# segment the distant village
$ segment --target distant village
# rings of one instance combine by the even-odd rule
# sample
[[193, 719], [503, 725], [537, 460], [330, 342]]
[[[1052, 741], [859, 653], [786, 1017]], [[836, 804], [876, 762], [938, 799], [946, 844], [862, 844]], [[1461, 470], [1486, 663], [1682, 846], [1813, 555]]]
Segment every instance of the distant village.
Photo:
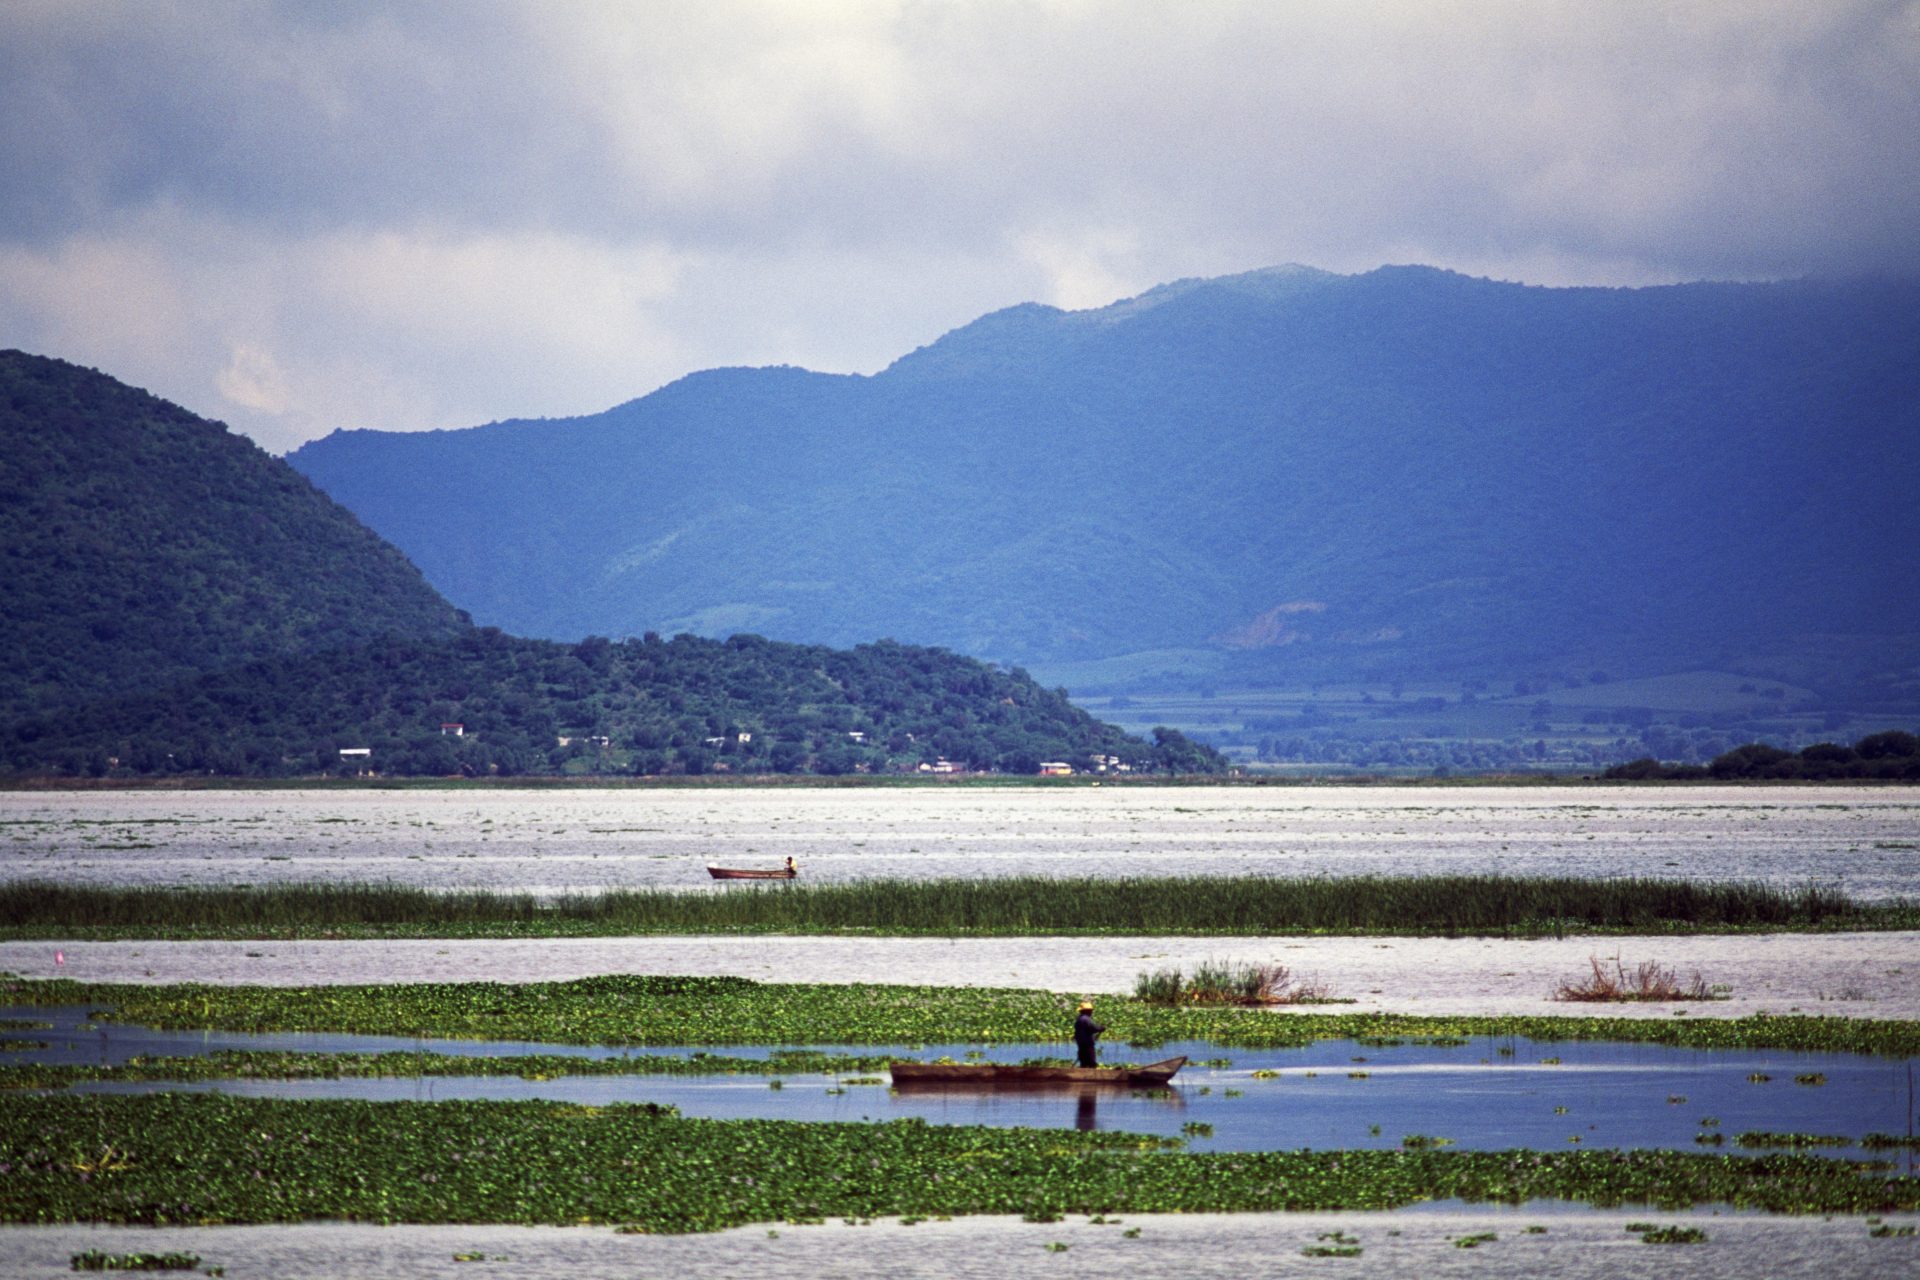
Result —
[[[1134, 772], [1134, 765], [1117, 755], [1095, 754], [1078, 770], [1072, 762], [1055, 760], [1039, 762], [1034, 777], [1068, 777], [1084, 773], [1096, 775], [1127, 774]], [[338, 752], [343, 767], [357, 767], [358, 777], [378, 776], [370, 746], [339, 747]], [[559, 734], [554, 741], [557, 748], [566, 748], [578, 745], [604, 751], [613, 748], [610, 735], [578, 734]], [[942, 757], [918, 762], [911, 772], [927, 775], [955, 775], [970, 772], [965, 764]], [[719, 751], [731, 745], [748, 746], [753, 742], [753, 732], [745, 730], [703, 738], [703, 746]], [[465, 738], [468, 730], [463, 722], [444, 722], [439, 725], [440, 736]], [[844, 735], [853, 745], [865, 745], [869, 734], [861, 730], [850, 730]], [[732, 766], [727, 761], [716, 761], [711, 767], [714, 772], [732, 772]], [[860, 773], [869, 771], [866, 765], [855, 766]]]

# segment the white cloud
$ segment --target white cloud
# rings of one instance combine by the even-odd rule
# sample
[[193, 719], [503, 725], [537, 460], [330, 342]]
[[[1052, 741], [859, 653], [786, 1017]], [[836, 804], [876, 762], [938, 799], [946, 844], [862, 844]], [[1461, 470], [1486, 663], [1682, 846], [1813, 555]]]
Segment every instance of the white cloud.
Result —
[[234, 346], [227, 366], [215, 377], [215, 387], [228, 402], [265, 415], [280, 417], [288, 413], [292, 404], [285, 373], [272, 353], [250, 344]]
[[0, 6], [0, 342], [97, 363], [282, 447], [335, 426], [434, 427], [522, 414], [589, 412], [709, 364], [786, 362], [869, 370], [983, 311], [1029, 299], [1092, 306], [1165, 280], [1297, 261], [1344, 271], [1409, 260], [1548, 284], [1920, 269], [1920, 0], [1749, 0], [1736, 4], [1486, 2], [998, 3], [496, 3], [276, 8], [152, 0], [140, 4]]

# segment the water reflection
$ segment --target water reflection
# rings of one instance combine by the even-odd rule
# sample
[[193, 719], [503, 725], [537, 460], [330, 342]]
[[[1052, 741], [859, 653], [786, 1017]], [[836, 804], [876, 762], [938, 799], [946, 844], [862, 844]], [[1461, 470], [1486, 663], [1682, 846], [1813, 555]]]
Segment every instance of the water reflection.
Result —
[[[514, 1077], [465, 1076], [85, 1086], [97, 1091], [212, 1090], [250, 1096], [391, 1100], [550, 1099], [596, 1104], [668, 1102], [689, 1116], [856, 1122], [918, 1118], [930, 1123], [1126, 1131], [1186, 1139], [1199, 1150], [1393, 1148], [1410, 1136], [1447, 1139], [1458, 1149], [1660, 1148], [1732, 1153], [1738, 1133], [1753, 1130], [1861, 1137], [1870, 1133], [1910, 1136], [1916, 1128], [1910, 1061], [1768, 1050], [1705, 1051], [1622, 1043], [1549, 1043], [1486, 1037], [1467, 1044], [1321, 1042], [1295, 1049], [1247, 1050], [1181, 1043], [1129, 1054], [1141, 1061], [1185, 1052], [1192, 1060], [1169, 1089], [1146, 1090], [1093, 1086], [1045, 1089], [972, 1088], [894, 1089], [865, 1076], [782, 1073], [776, 1090], [767, 1075]], [[0, 1016], [55, 1024], [0, 1032], [0, 1041], [41, 1042], [48, 1047], [0, 1054], [3, 1063], [122, 1063], [134, 1055], [193, 1056], [226, 1050], [284, 1049], [318, 1053], [422, 1051], [481, 1057], [551, 1054], [603, 1059], [630, 1053], [691, 1056], [693, 1047], [620, 1048], [320, 1034], [280, 1035], [165, 1031], [85, 1020], [86, 1009], [12, 1008]], [[827, 1052], [1008, 1062], [1058, 1054], [1061, 1045], [814, 1046]], [[1915, 1151], [1872, 1152], [1851, 1146], [1815, 1150], [1842, 1159], [1887, 1158], [1911, 1174]], [[715, 1048], [727, 1056], [764, 1057], [779, 1050], [763, 1046]], [[1795, 1076], [1824, 1077], [1822, 1084], [1796, 1084]]]

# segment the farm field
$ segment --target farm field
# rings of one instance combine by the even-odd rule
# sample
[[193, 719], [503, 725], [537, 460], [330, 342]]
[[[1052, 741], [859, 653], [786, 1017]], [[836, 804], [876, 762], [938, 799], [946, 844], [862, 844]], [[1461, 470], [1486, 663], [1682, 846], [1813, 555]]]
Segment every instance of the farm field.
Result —
[[1419, 779], [1442, 772], [1591, 772], [1642, 754], [1701, 763], [1740, 743], [1759, 740], [1799, 747], [1818, 741], [1847, 741], [1888, 726], [1888, 716], [1834, 710], [1808, 688], [1706, 670], [1635, 679], [1414, 685], [1329, 683], [1287, 688], [1264, 683], [1240, 684], [1225, 669], [1207, 669], [1208, 654], [1196, 653], [1146, 656], [1145, 680], [1139, 662], [1119, 659], [1042, 670], [1039, 678], [1078, 690], [1080, 705], [1135, 734], [1166, 724], [1221, 750], [1238, 765], [1275, 774], [1308, 776], [1365, 773]]

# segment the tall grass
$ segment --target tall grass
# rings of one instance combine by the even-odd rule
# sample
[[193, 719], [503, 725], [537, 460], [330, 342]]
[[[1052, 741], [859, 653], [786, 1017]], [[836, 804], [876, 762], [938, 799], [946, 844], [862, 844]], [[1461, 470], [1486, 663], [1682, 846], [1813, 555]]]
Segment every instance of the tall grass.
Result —
[[543, 935], [593, 936], [714, 931], [931, 935], [1125, 933], [1256, 935], [1285, 933], [1538, 936], [1567, 934], [1920, 928], [1920, 903], [1861, 904], [1827, 887], [1784, 889], [1753, 883], [1665, 880], [1452, 876], [1411, 878], [1021, 878], [729, 886], [716, 892], [621, 890], [551, 897], [483, 890], [440, 891], [390, 884], [307, 883], [253, 887], [95, 887], [24, 881], [0, 883], [0, 937], [108, 936]]
[[1329, 986], [1321, 981], [1297, 981], [1286, 965], [1202, 960], [1190, 975], [1175, 967], [1140, 973], [1135, 981], [1134, 998], [1150, 1003], [1169, 1005], [1188, 1004], [1261, 1005], [1335, 1003]]

